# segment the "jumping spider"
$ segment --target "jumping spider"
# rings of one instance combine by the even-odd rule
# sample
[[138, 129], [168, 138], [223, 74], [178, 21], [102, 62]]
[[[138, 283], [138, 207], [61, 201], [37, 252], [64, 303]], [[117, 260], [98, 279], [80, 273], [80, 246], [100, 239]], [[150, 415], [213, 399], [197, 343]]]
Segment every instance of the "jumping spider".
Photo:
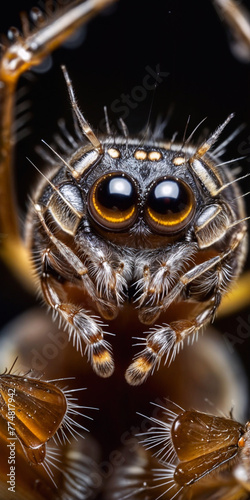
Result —
[[[26, 240], [32, 253], [43, 297], [50, 306], [67, 324], [77, 346], [81, 348], [81, 340], [86, 343], [88, 355], [95, 371], [104, 378], [110, 376], [114, 368], [110, 345], [104, 339], [102, 320], [114, 320], [126, 303], [137, 310], [139, 322], [152, 326], [142, 352], [138, 354], [126, 373], [127, 382], [136, 385], [142, 383], [159, 364], [163, 355], [170, 363], [186, 338], [197, 333], [205, 324], [213, 319], [223, 294], [241, 271], [244, 260], [246, 227], [243, 209], [237, 185], [228, 168], [220, 168], [219, 148], [213, 154], [208, 152], [231, 117], [204, 142], [195, 147], [186, 142], [183, 146], [179, 144], [147, 140], [143, 142], [127, 137], [99, 137], [95, 135], [78, 108], [68, 75], [64, 69], [72, 105], [83, 136], [87, 137], [89, 144], [79, 146], [69, 158], [59, 158], [56, 152], [57, 164], [48, 178], [42, 180], [32, 201], [28, 217]], [[200, 305], [194, 316], [189, 310], [187, 316], [176, 321], [168, 321], [168, 309], [182, 300]], [[155, 326], [160, 315], [160, 326]], [[97, 312], [102, 318], [94, 317]]]

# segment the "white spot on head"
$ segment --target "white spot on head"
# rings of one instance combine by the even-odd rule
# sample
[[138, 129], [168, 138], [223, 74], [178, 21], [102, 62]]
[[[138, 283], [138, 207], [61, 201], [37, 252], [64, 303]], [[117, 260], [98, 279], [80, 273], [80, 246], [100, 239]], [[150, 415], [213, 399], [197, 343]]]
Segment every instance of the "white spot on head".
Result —
[[173, 163], [175, 166], [179, 166], [185, 163], [185, 158], [183, 157], [176, 157], [173, 159]]
[[158, 161], [162, 159], [162, 154], [160, 152], [156, 151], [150, 151], [148, 154], [148, 159], [151, 161]]
[[146, 160], [147, 158], [147, 152], [143, 150], [136, 150], [134, 154], [134, 158], [138, 160]]
[[119, 150], [114, 148], [110, 148], [107, 152], [111, 158], [116, 159], [114, 158], [119, 158], [120, 156], [120, 152]]

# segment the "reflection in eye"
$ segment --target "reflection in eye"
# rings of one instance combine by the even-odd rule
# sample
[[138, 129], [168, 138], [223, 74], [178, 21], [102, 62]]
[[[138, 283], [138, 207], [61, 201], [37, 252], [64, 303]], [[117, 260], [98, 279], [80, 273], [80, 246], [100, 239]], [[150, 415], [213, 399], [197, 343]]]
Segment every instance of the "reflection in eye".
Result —
[[195, 203], [194, 196], [189, 186], [184, 181], [170, 177], [166, 177], [157, 181], [153, 186], [149, 192], [147, 200], [146, 213], [146, 218], [148, 223], [156, 232], [163, 233], [175, 233], [185, 228], [192, 218], [194, 213]]
[[113, 173], [104, 176], [97, 180], [90, 192], [90, 212], [95, 221], [107, 229], [118, 230], [129, 227], [134, 221], [137, 215], [137, 195], [135, 186], [131, 179], [120, 173]]

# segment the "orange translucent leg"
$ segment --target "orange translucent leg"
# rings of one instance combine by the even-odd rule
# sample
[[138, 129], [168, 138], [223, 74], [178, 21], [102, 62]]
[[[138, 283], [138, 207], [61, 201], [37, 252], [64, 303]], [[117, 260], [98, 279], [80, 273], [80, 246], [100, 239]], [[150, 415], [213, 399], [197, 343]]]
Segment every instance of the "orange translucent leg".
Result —
[[75, 30], [101, 10], [114, 2], [116, 0], [88, 0], [84, 2], [75, 1], [70, 3], [67, 7], [58, 9], [52, 14], [48, 14], [43, 20], [39, 19], [39, 26], [30, 31], [28, 19], [23, 16], [23, 36], [17, 36], [14, 42], [3, 48], [3, 52], [0, 63], [0, 101], [1, 105], [0, 122], [0, 225], [1, 244], [0, 254], [17, 278], [29, 288], [33, 288], [33, 279], [27, 251], [24, 246], [20, 236], [16, 199], [13, 184], [13, 174], [12, 170], [13, 158], [13, 148], [15, 141], [13, 135], [12, 126], [14, 118], [15, 94], [17, 83], [21, 75], [26, 71], [39, 64], [54, 50], [73, 34]]

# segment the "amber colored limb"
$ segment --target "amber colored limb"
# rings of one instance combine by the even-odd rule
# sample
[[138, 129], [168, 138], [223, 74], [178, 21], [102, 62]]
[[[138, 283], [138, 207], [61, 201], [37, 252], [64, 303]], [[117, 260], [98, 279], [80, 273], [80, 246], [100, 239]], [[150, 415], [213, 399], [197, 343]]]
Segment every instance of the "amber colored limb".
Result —
[[[14, 420], [15, 433], [25, 448], [35, 449], [39, 448], [55, 435], [63, 421], [67, 410], [67, 400], [62, 390], [53, 384], [36, 379], [32, 379], [27, 377], [8, 374], [0, 377], [0, 415], [11, 425]], [[11, 399], [10, 394], [15, 394]]]
[[20, 38], [12, 44], [5, 50], [1, 65], [1, 78], [4, 83], [11, 81], [17, 81], [20, 75], [32, 67], [41, 63], [44, 58], [48, 56], [51, 52], [57, 48], [74, 33], [76, 29], [86, 22], [98, 12], [112, 3], [117, 0], [88, 0], [81, 2], [77, 1], [73, 2], [66, 8], [60, 9], [52, 15], [47, 17], [41, 25], [26, 37]]
[[[194, 410], [188, 410], [180, 413], [173, 422], [171, 429], [171, 439], [179, 460], [182, 462], [189, 462], [203, 456], [204, 459], [214, 452], [219, 452], [225, 449], [234, 449], [234, 453], [237, 449], [239, 439], [245, 431], [243, 425], [231, 419], [219, 416], [215, 416]], [[211, 461], [211, 468], [213, 461]]]
[[10, 82], [7, 84], [0, 80], [0, 98], [2, 102], [0, 118], [0, 215], [0, 233], [1, 241], [0, 254], [2, 258], [11, 269], [14, 274], [19, 277], [26, 286], [31, 288], [32, 278], [28, 253], [21, 240], [18, 225], [18, 218], [12, 174], [12, 159], [13, 143], [14, 139], [12, 135], [12, 123], [15, 94], [15, 82]]
[[247, 62], [250, 58], [250, 16], [248, 11], [244, 7], [234, 0], [213, 0], [214, 5], [223, 22], [225, 22], [234, 37], [234, 44], [233, 49], [235, 56]]
[[7, 264], [24, 285], [33, 289], [33, 279], [27, 251], [24, 247], [20, 236], [15, 193], [13, 185], [13, 174], [12, 169], [14, 140], [12, 126], [14, 119], [15, 93], [17, 82], [22, 74], [34, 66], [39, 64], [54, 50], [73, 34], [75, 30], [102, 9], [117, 0], [88, 0], [84, 2], [73, 2], [65, 9], [56, 11], [53, 15], [47, 17], [41, 25], [26, 36], [20, 37], [8, 47], [4, 48], [2, 58], [0, 62], [0, 100], [1, 104], [0, 123], [0, 223], [1, 244], [0, 254]]

